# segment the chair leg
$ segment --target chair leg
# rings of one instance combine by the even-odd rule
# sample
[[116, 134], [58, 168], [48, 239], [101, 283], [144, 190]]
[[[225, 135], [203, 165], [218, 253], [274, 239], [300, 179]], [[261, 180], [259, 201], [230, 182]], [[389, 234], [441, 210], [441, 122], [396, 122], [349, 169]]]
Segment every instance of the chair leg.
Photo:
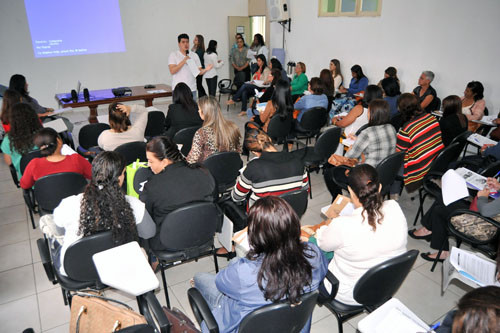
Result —
[[420, 188], [419, 191], [419, 205], [415, 218], [413, 225], [415, 226], [417, 224], [420, 213], [423, 217], [423, 198], [424, 200], [422, 193], [422, 188]]
[[68, 305], [68, 301], [65, 290], [62, 287], [61, 289], [64, 303], [65, 307], [66, 306]]
[[308, 168], [307, 171], [308, 179], [309, 187], [309, 191], [310, 199], [312, 199], [312, 186], [310, 172]]
[[448, 238], [447, 236], [443, 241], [438, 252], [431, 268], [431, 272], [433, 272], [438, 262], [438, 258], [440, 258], [440, 256], [443, 250], [445, 244]]
[[214, 263], [216, 273], [220, 272], [219, 271], [219, 269], [217, 257], [215, 247], [213, 251]]
[[167, 306], [170, 310], [170, 302], [168, 292], [168, 288], [166, 280], [165, 270], [161, 262], [159, 264], [161, 268], [161, 273], [164, 290], [165, 297], [166, 299]]
[[29, 213], [32, 226], [33, 229], [36, 229], [35, 221], [34, 220], [33, 213], [30, 207], [28, 207], [28, 209]]
[[343, 333], [343, 321], [341, 316], [340, 316], [335, 312], [333, 312], [337, 320], [338, 326], [338, 333]]

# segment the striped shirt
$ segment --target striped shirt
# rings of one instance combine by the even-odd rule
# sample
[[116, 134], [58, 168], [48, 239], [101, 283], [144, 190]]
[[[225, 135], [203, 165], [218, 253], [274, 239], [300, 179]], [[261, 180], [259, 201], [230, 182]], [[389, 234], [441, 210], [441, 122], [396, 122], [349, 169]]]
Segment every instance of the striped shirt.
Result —
[[394, 127], [390, 124], [382, 124], [384, 125], [372, 126], [365, 129], [359, 134], [351, 148], [346, 152], [345, 157], [360, 159], [362, 152], [365, 156], [365, 163], [375, 167], [386, 157], [395, 152], [396, 144], [396, 133]]
[[419, 115], [403, 126], [400, 130], [397, 136], [397, 151], [405, 151], [404, 168], [404, 182], [408, 192], [412, 192], [418, 188], [429, 169], [431, 163], [444, 147], [442, 141], [441, 133], [439, 124], [433, 115], [426, 113]]
[[232, 192], [232, 199], [235, 201], [244, 201], [249, 194], [248, 203], [248, 207], [252, 206], [254, 202], [260, 198], [267, 196], [277, 196], [292, 191], [308, 188], [308, 177], [302, 161], [291, 154], [287, 152], [263, 152], [260, 157], [249, 162], [239, 177], [235, 186]]

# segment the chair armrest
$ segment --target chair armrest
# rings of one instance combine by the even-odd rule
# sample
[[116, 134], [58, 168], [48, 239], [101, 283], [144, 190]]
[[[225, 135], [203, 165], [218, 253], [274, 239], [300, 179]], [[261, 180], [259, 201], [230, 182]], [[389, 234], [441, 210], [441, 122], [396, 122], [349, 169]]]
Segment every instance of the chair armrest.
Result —
[[188, 293], [188, 297], [191, 308], [196, 319], [201, 327], [202, 323], [203, 321], [211, 333], [218, 333], [219, 331], [218, 325], [208, 305], [198, 289], [194, 288], [190, 288], [187, 293]]
[[318, 300], [320, 304], [329, 303], [333, 301], [338, 291], [339, 285], [339, 281], [330, 270], [328, 270], [325, 278], [331, 283], [332, 288], [330, 293], [327, 297], [320, 292], [319, 297], [318, 295]]
[[52, 260], [46, 239], [41, 238], [37, 240], [37, 245], [41, 259], [41, 261], [49, 281], [56, 285], [57, 281], [53, 270], [53, 265]]
[[[155, 321], [158, 325], [161, 333], [169, 333], [171, 325], [166, 315], [156, 297], [152, 291], [151, 291], [138, 297], [141, 298], [141, 302], [139, 302], [141, 307], [141, 311], [147, 320], [149, 325], [156, 326]], [[150, 315], [152, 311], [153, 316]], [[152, 319], [154, 315], [154, 320]], [[153, 322], [148, 322], [151, 320]]]
[[248, 125], [252, 125], [255, 126], [255, 128], [260, 129], [261, 129], [261, 125], [260, 125], [257, 123], [253, 121], [249, 121], [247, 122], [246, 122], [244, 126], [245, 130], [248, 128]]

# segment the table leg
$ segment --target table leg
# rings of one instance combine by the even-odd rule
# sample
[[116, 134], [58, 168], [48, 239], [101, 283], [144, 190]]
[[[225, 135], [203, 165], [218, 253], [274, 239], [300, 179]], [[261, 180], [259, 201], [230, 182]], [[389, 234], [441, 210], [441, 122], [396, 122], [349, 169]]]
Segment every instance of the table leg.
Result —
[[96, 123], [98, 122], [97, 117], [97, 105], [93, 106], [89, 106], [90, 112], [88, 120], [89, 120], [89, 123]]
[[145, 103], [145, 107], [149, 107], [153, 105], [153, 98], [146, 98], [148, 99], [144, 99]]

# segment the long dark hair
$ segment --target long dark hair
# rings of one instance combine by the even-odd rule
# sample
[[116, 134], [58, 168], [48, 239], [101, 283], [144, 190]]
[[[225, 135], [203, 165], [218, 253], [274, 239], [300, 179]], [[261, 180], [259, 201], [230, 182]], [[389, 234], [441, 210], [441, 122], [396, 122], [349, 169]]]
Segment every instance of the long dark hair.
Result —
[[6, 125], [10, 123], [11, 110], [13, 105], [20, 102], [21, 100], [21, 94], [20, 94], [16, 91], [12, 89], [7, 89], [4, 94], [2, 101], [1, 114], [0, 118], [2, 123]]
[[117, 106], [122, 104], [114, 101], [114, 103], [110, 104], [108, 108], [108, 119], [110, 127], [115, 131], [119, 133], [124, 132], [128, 130], [129, 126], [131, 126], [131, 122], [128, 115], [120, 110]]
[[51, 128], [42, 128], [37, 133], [34, 138], [34, 143], [40, 150], [41, 156], [49, 156], [55, 153], [58, 143], [58, 138], [60, 139], [58, 132]]
[[368, 223], [376, 232], [376, 224], [381, 224], [384, 217], [381, 211], [383, 201], [379, 191], [380, 184], [377, 172], [375, 168], [367, 164], [359, 164], [350, 171], [348, 178], [348, 182], [349, 186], [358, 198], [363, 208], [362, 215], [364, 221], [366, 212], [368, 216]]
[[11, 111], [10, 124], [11, 126], [9, 134], [10, 143], [10, 147], [21, 154], [27, 154], [33, 147], [33, 140], [36, 133], [42, 126], [36, 113], [31, 106], [25, 103], [17, 103], [12, 106]]
[[476, 101], [480, 100], [484, 98], [484, 87], [481, 82], [477, 81], [472, 81], [467, 84], [467, 88], [471, 89], [471, 90], [474, 94], [474, 101]]
[[376, 85], [368, 85], [364, 94], [363, 99], [361, 103], [364, 108], [367, 108], [371, 101], [375, 99], [382, 99], [383, 97], [383, 92], [381, 88]]
[[217, 46], [217, 41], [214, 40], [210, 40], [208, 46], [206, 50], [206, 53], [209, 54], [213, 53], [217, 54], [216, 50]]
[[290, 85], [288, 81], [282, 79], [277, 81], [271, 100], [272, 103], [276, 110], [276, 114], [277, 114], [283, 119], [288, 117], [293, 111], [293, 103], [290, 90]]
[[205, 52], [205, 48], [204, 37], [202, 35], [198, 34], [194, 37], [198, 39], [198, 43], [196, 47], [196, 50], [193, 51], [195, 51], [202, 50], [200, 51]]
[[500, 325], [500, 302], [498, 301], [500, 298], [500, 287], [494, 286], [487, 286], [472, 290], [461, 298], [458, 303], [458, 309], [454, 316], [452, 328], [452, 333], [473, 332], [498, 332]]
[[370, 102], [369, 107], [370, 115], [368, 125], [371, 126], [377, 126], [390, 123], [390, 107], [387, 101], [380, 99], [375, 99]]
[[146, 146], [146, 151], [153, 153], [156, 158], [160, 160], [168, 159], [174, 163], [180, 162], [187, 163], [183, 155], [179, 151], [177, 146], [169, 137], [163, 136], [158, 136], [149, 141]]
[[269, 62], [271, 63], [272, 69], [279, 69], [281, 71], [283, 68], [281, 62], [276, 58], [271, 58]]
[[402, 116], [402, 123], [404, 124], [412, 119], [416, 116], [420, 115], [423, 111], [418, 100], [416, 96], [410, 93], [402, 93], [398, 99], [398, 109]]
[[182, 105], [184, 109], [191, 111], [197, 112], [198, 108], [198, 104], [194, 101], [192, 91], [185, 83], [181, 82], [176, 85], [174, 90], [173, 93], [173, 103]]
[[283, 71], [279, 69], [275, 69], [274, 66], [272, 70], [271, 69], [271, 74], [273, 77], [273, 79], [271, 83], [271, 85], [273, 88], [280, 79], [281, 79], [282, 72]]
[[321, 70], [320, 75], [319, 77], [322, 82], [324, 87], [324, 91], [327, 96], [333, 96], [335, 92], [334, 81], [332, 75], [332, 74], [329, 69], [325, 69]]
[[356, 64], [357, 65], [355, 65], [351, 67], [351, 71], [355, 73], [356, 75], [356, 83], [360, 81], [359, 80], [365, 77], [366, 77], [363, 72], [361, 66]]
[[260, 59], [263, 63], [262, 67], [258, 69], [262, 70], [261, 71], [261, 73], [264, 71], [267, 66], [267, 62], [266, 58], [263, 54], [259, 54], [258, 56], [257, 54], [257, 59]]
[[[258, 33], [254, 35], [254, 41], [251, 46], [251, 48], [264, 46], [265, 45], [263, 36], [259, 33]], [[255, 43], [255, 38], [257, 39], [257, 43]]]
[[132, 209], [125, 196], [119, 184], [119, 178], [125, 168], [126, 164], [124, 157], [119, 153], [112, 151], [106, 151], [99, 154], [92, 162], [92, 179], [85, 189], [81, 202], [80, 223], [78, 234], [84, 237], [94, 234], [101, 231], [111, 230], [113, 235], [113, 239], [117, 244], [121, 244], [139, 239], [138, 237], [135, 218]]
[[11, 76], [9, 84], [9, 89], [11, 89], [17, 91], [20, 95], [28, 100], [28, 102], [32, 100], [29, 96], [29, 92], [26, 89], [26, 79], [23, 75], [19, 74], [15, 74]]
[[466, 127], [468, 122], [466, 117], [462, 112], [462, 102], [459, 96], [454, 95], [450, 95], [443, 99], [442, 103], [443, 111], [443, 118], [450, 116], [455, 114], [458, 118], [462, 127]]
[[333, 77], [336, 77], [338, 74], [343, 80], [342, 72], [341, 74], [340, 61], [337, 59], [332, 59], [331, 61], [335, 66], [335, 73], [332, 73]]
[[312, 278], [312, 268], [307, 259], [312, 257], [305, 252], [308, 248], [307, 243], [300, 242], [300, 221], [296, 213], [285, 200], [274, 196], [270, 196], [259, 199], [249, 210], [248, 221], [248, 235], [250, 250], [247, 255], [248, 260], [263, 260], [257, 276], [258, 287], [264, 292], [265, 299], [275, 301], [285, 298], [292, 304], [300, 303], [300, 298], [305, 286], [310, 285]]

